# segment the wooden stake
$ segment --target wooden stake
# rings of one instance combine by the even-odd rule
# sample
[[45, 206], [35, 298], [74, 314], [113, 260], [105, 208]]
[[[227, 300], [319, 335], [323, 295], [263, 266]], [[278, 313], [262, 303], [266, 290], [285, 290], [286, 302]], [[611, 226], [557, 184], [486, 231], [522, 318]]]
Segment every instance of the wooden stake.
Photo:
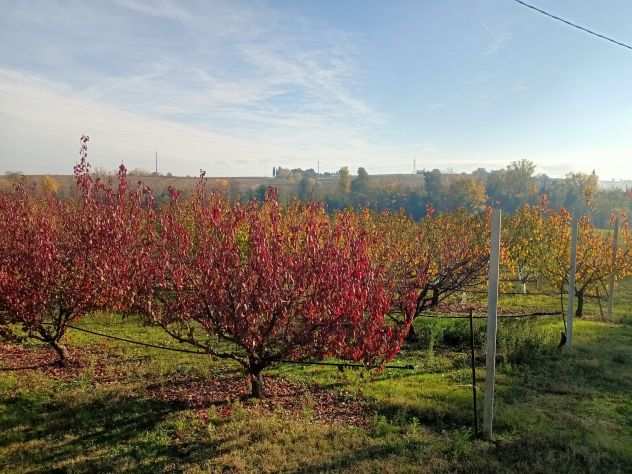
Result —
[[570, 262], [570, 267], [568, 277], [568, 300], [566, 322], [566, 342], [565, 347], [570, 348], [572, 347], [573, 337], [573, 324], [575, 308], [574, 309], [575, 298], [577, 251], [578, 230], [579, 220], [577, 216], [573, 216], [572, 222], [571, 237]]
[[472, 383], [473, 414], [474, 427], [474, 431], [475, 437], [478, 437], [479, 430], [478, 429], [478, 411], [477, 406], [476, 373], [476, 368], [474, 348], [473, 320], [473, 309], [470, 308], [469, 315], [470, 337], [470, 349], [471, 361]]
[[483, 434], [485, 438], [491, 440], [493, 436], [494, 399], [495, 379], [496, 342], [497, 330], [497, 314], [499, 271], [500, 239], [501, 225], [501, 209], [495, 209], [492, 214], [491, 245], [488, 279], [488, 309], [486, 335], [486, 365], [484, 410], [483, 423]]
[[611, 262], [612, 266], [612, 270], [609, 278], [608, 291], [608, 297], [607, 320], [612, 321], [613, 317], [613, 313], [614, 297], [616, 256], [618, 249], [619, 218], [618, 215], [615, 221], [613, 238], [612, 245], [612, 258]]

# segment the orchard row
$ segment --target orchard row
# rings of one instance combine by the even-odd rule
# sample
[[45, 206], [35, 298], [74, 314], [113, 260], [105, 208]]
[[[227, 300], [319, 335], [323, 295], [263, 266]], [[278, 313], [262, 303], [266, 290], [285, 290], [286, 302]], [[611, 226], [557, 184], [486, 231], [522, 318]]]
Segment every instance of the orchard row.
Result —
[[[215, 356], [239, 362], [249, 376], [254, 397], [263, 395], [262, 370], [282, 360], [311, 360], [334, 356], [377, 367], [397, 355], [415, 318], [458, 292], [484, 287], [489, 256], [489, 212], [472, 214], [462, 211], [446, 214], [429, 213], [418, 223], [402, 215], [346, 211], [329, 215], [320, 203], [280, 205], [272, 188], [263, 202], [234, 203], [205, 189], [203, 178], [193, 196], [183, 201], [174, 189], [168, 206], [155, 207], [150, 190], [142, 185], [129, 186], [123, 165], [114, 184], [92, 178], [87, 160], [87, 138], [82, 138], [82, 158], [74, 171], [80, 199], [62, 200], [52, 194], [45, 196], [22, 187], [0, 195], [0, 337], [18, 342], [30, 337], [51, 345], [63, 365], [68, 357], [63, 339], [69, 324], [97, 310], [139, 314], [177, 340]], [[526, 206], [505, 221], [503, 240], [503, 267], [526, 282], [535, 277], [563, 290], [568, 267], [569, 214]], [[613, 270], [620, 279], [630, 272], [628, 225], [622, 225], [622, 244], [614, 256], [610, 236], [596, 229], [584, 218], [581, 225], [577, 280], [578, 295], [605, 288], [605, 282]]]

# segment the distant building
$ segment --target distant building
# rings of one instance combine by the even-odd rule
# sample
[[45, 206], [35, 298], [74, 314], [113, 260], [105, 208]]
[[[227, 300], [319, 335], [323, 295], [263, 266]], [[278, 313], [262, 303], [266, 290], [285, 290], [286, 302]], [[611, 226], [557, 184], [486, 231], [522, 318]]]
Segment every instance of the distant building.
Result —
[[620, 190], [624, 191], [628, 189], [632, 188], [632, 180], [617, 180], [611, 179], [613, 180], [605, 180], [599, 181], [599, 188], [606, 190]]

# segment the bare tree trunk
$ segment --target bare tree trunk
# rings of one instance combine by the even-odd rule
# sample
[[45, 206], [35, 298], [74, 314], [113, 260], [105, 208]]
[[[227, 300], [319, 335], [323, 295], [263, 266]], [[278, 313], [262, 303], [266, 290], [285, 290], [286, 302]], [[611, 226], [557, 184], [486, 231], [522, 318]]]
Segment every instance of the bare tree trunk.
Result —
[[411, 324], [410, 327], [409, 331], [405, 339], [405, 342], [409, 344], [418, 342], [419, 339], [413, 324]]
[[251, 386], [251, 396], [254, 398], [265, 398], [264, 381], [261, 371], [257, 372], [252, 372], [249, 374]]
[[575, 315], [577, 317], [582, 317], [583, 315], [584, 301], [584, 290], [582, 289], [583, 290], [578, 290], [576, 291], [577, 301], [577, 307]]
[[431, 306], [431, 307], [435, 308], [434, 307], [438, 306], [439, 302], [439, 292], [435, 287], [433, 290]]
[[53, 349], [54, 349], [58, 356], [58, 364], [63, 367], [67, 367], [69, 362], [70, 355], [66, 347], [57, 341], [51, 341], [50, 344]]
[[601, 299], [601, 295], [599, 290], [597, 287], [597, 299], [599, 307], [601, 321], [603, 321], [605, 320], [603, 308]]
[[521, 290], [523, 294], [527, 294], [527, 286], [526, 277], [524, 277], [522, 272], [520, 270], [518, 273], [518, 280], [520, 281], [521, 285]]

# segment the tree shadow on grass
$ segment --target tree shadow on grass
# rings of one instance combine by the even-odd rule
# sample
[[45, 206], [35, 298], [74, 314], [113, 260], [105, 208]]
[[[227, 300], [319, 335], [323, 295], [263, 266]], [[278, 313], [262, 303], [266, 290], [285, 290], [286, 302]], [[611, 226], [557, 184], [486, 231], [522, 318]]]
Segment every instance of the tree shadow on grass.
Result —
[[55, 366], [55, 364], [50, 362], [42, 362], [44, 363], [15, 367], [0, 367], [0, 374], [4, 372], [18, 372], [16, 373], [33, 370], [44, 369]]
[[421, 406], [417, 407], [409, 405], [405, 406], [397, 403], [390, 403], [384, 402], [376, 405], [377, 413], [396, 424], [400, 424], [410, 422], [415, 419], [423, 425], [425, 429], [435, 432], [440, 432], [447, 429], [465, 429], [472, 428], [473, 424], [473, 416], [472, 409], [468, 407], [455, 406], [450, 409], [439, 407], [435, 408], [428, 406]]
[[[357, 465], [366, 462], [384, 461], [389, 460], [391, 465], [383, 464], [385, 470], [388, 466], [389, 472], [396, 472], [399, 470], [407, 472], [412, 472], [411, 467], [415, 465], [416, 456], [414, 452], [422, 452], [426, 448], [425, 444], [408, 443], [404, 441], [387, 443], [380, 446], [370, 447], [354, 450], [344, 454], [333, 456], [325, 461], [315, 462], [303, 465], [293, 472], [305, 474], [314, 474], [326, 472], [336, 472], [339, 470], [345, 470], [345, 472], [362, 472], [362, 468]], [[406, 466], [401, 465], [402, 461], [406, 463]], [[379, 469], [380, 465], [374, 465]], [[379, 472], [377, 470], [370, 472]]]
[[362, 472], [368, 462], [377, 469], [381, 468], [390, 472], [444, 472], [454, 474], [531, 472], [536, 473], [620, 473], [629, 472], [629, 460], [620, 454], [607, 450], [596, 450], [572, 439], [555, 437], [530, 438], [525, 436], [510, 441], [492, 444], [468, 441], [460, 449], [449, 445], [433, 445], [427, 442], [391, 439], [378, 446], [366, 447], [341, 453], [328, 459], [304, 464], [294, 472], [309, 473], [333, 472], [340, 470], [347, 472]]
[[6, 453], [0, 461], [0, 472], [156, 472], [168, 467], [192, 462], [212, 456], [216, 447], [204, 439], [179, 440], [175, 434], [175, 429], [166, 422], [169, 415], [182, 408], [174, 404], [144, 398], [116, 397], [92, 399], [83, 403], [46, 402], [20, 397], [0, 400], [0, 407], [4, 404], [4, 413], [0, 412], [0, 449]]
[[532, 432], [509, 440], [501, 440], [478, 454], [485, 454], [460, 460], [461, 472], [484, 472], [488, 469], [497, 472], [529, 472], [574, 473], [580, 472], [595, 473], [618, 473], [629, 472], [629, 460], [619, 452], [603, 447], [592, 445], [580, 436], [573, 433], [541, 433], [535, 437]]

